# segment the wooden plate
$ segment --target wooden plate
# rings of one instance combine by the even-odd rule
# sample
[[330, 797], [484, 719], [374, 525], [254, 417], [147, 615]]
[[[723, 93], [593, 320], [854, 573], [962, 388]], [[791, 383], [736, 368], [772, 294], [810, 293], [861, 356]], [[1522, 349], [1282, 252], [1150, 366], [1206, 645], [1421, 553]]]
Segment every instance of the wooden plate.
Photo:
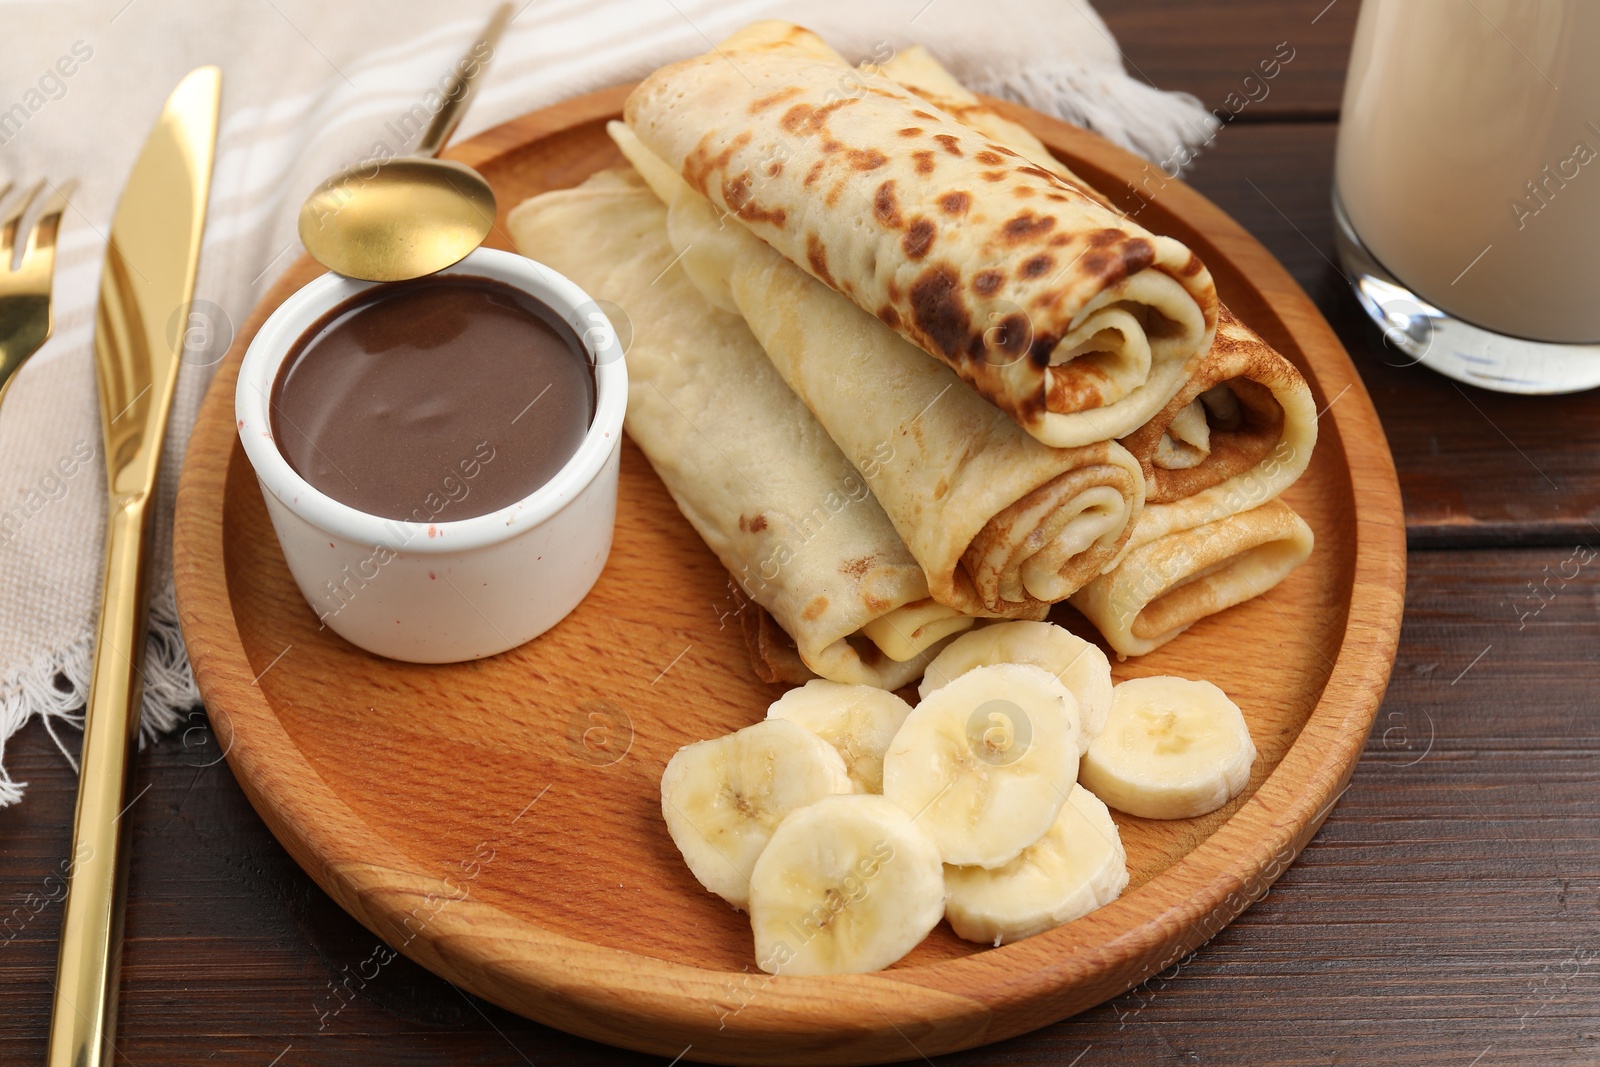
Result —
[[[725, 573], [680, 515], [638, 450], [625, 445], [615, 546], [603, 578], [577, 611], [547, 635], [498, 658], [452, 666], [413, 666], [371, 657], [319, 627], [290, 578], [233, 425], [233, 393], [240, 356], [266, 315], [318, 270], [303, 259], [280, 280], [242, 329], [207, 398], [183, 470], [175, 535], [178, 596], [190, 657], [213, 722], [243, 789], [282, 844], [334, 899], [391, 946], [462, 987], [519, 1013], [579, 1035], [672, 1057], [728, 1063], [885, 1062], [952, 1051], [1012, 1036], [1090, 1007], [1169, 967], [1261, 896], [1320, 824], [1361, 752], [1393, 662], [1403, 601], [1404, 537], [1396, 476], [1376, 415], [1345, 351], [1303, 292], [1259, 244], [1199, 194], [1097, 137], [1032, 112], [1009, 108], [1091, 183], [1120, 190], [1142, 224], [1185, 241], [1205, 259], [1232, 309], [1303, 369], [1325, 414], [1312, 467], [1286, 497], [1318, 536], [1312, 559], [1269, 595], [1205, 621], [1159, 653], [1115, 667], [1116, 677], [1170, 673], [1213, 679], [1243, 706], [1261, 754], [1248, 793], [1207, 818], [1167, 823], [1119, 817], [1133, 881], [1121, 900], [1063, 928], [995, 950], [959, 941], [944, 924], [897, 966], [876, 975], [771, 978], [755, 970], [748, 922], [695, 883], [668, 837], [659, 810], [658, 777], [677, 747], [755, 722], [781, 689], [758, 682], [749, 667]], [[451, 153], [490, 178], [503, 212], [535, 192], [570, 185], [620, 158], [602, 131], [628, 91], [621, 86], [534, 113], [478, 136]], [[1063, 609], [1061, 622], [1090, 635], [1083, 618]]]

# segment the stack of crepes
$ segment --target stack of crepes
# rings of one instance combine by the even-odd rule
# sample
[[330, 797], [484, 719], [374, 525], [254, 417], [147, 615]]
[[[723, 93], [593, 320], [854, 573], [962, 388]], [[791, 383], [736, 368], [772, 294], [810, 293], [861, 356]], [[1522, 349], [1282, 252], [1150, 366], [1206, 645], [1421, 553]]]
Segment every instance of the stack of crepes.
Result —
[[[1318, 414], [1308, 385], [1296, 368], [1219, 303], [1216, 336], [1180, 387], [1141, 427], [1120, 439], [1146, 470], [1146, 505], [1134, 528], [1127, 553], [1119, 564], [1088, 584], [1070, 599], [1098, 627], [1116, 652], [1139, 656], [1158, 648], [1202, 618], [1266, 592], [1309, 556], [1315, 542], [1310, 527], [1279, 497], [1307, 468], [1316, 442]], [[882, 71], [942, 110], [1109, 206], [1109, 201], [1055, 158], [1037, 137], [972, 94], [922, 48], [911, 48], [889, 60]]]
[[[692, 524], [759, 608], [747, 629], [758, 674], [793, 682], [812, 675], [895, 688], [917, 677], [941, 644], [980, 618], [1038, 619], [1069, 597], [1123, 655], [1149, 652], [1200, 618], [1268, 589], [1311, 551], [1311, 531], [1275, 497], [1305, 468], [1316, 431], [1309, 393], [1295, 369], [1219, 306], [1208, 270], [1182, 243], [1149, 233], [1108, 206], [1025, 130], [986, 107], [918, 48], [877, 69], [855, 69], [813, 34], [785, 22], [758, 22], [704, 55], [660, 69], [637, 87], [610, 133], [635, 170], [602, 172], [577, 188], [538, 195], [512, 211], [508, 224], [519, 249], [624, 309], [633, 326], [627, 428]], [[770, 618], [793, 642], [775, 641]]]

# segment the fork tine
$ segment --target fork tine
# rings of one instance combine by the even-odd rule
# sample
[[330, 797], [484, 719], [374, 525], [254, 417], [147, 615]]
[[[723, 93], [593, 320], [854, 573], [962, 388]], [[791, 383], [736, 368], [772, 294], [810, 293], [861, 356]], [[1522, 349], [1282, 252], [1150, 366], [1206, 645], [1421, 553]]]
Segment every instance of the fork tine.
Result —
[[28, 236], [21, 263], [24, 270], [38, 270], [48, 275], [53, 269], [55, 247], [61, 220], [65, 209], [69, 204], [69, 194], [73, 188], [71, 180], [58, 187], [44, 179], [41, 184], [50, 184], [51, 192], [44, 200]]
[[28, 207], [43, 187], [44, 181], [39, 181], [20, 201], [12, 213], [8, 215], [0, 225], [0, 269], [7, 271], [11, 270], [15, 246], [15, 242], [20, 222]]

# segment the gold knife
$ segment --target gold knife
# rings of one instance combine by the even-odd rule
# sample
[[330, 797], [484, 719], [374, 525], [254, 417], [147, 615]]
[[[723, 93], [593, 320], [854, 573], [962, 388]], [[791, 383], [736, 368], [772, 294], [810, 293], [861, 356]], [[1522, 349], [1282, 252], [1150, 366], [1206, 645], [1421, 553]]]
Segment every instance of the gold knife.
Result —
[[95, 352], [109, 492], [103, 592], [85, 723], [69, 885], [63, 915], [48, 1056], [48, 1067], [99, 1067], [113, 1063], [127, 840], [123, 815], [131, 759], [139, 729], [148, 591], [146, 563], [161, 452], [180, 362], [183, 329], [169, 327], [175, 315], [186, 317], [194, 286], [214, 154], [220, 97], [220, 70], [211, 65], [193, 70], [173, 91], [139, 155], [115, 213], [101, 281], [95, 333]]

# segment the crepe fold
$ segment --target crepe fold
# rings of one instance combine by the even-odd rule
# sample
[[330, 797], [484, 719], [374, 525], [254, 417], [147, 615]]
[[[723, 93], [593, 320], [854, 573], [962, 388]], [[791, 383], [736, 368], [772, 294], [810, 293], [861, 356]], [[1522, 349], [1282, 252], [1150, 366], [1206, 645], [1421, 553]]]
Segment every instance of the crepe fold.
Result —
[[[732, 574], [737, 585], [791, 636], [801, 661], [819, 676], [842, 682], [896, 688], [917, 678], [943, 637], [971, 625], [971, 620], [932, 603], [923, 574], [859, 474], [777, 373], [742, 319], [710, 306], [681, 272], [668, 270], [676, 256], [666, 234], [666, 210], [631, 172], [602, 172], [582, 187], [535, 196], [512, 211], [507, 223], [519, 251], [571, 277], [590, 294], [624, 307], [636, 331], [627, 354], [630, 390], [625, 428], [651, 463], [686, 518]], [[771, 665], [757, 662], [758, 673], [770, 674]]]
[[1317, 438], [1317, 412], [1308, 384], [1292, 364], [1223, 307], [1214, 343], [1193, 376], [1163, 410], [1122, 442], [1147, 466], [1147, 501], [1164, 504], [1200, 495], [1215, 501], [1220, 510], [1239, 511], [1276, 497], [1305, 471]]
[[1308, 557], [1315, 543], [1310, 527], [1281, 500], [1272, 500], [1255, 508], [1154, 537], [1132, 547], [1118, 567], [1086, 586], [1071, 601], [1098, 629], [1115, 650], [1124, 656], [1147, 654], [1176, 637], [1202, 618], [1266, 593]]
[[738, 309], [782, 378], [827, 431], [866, 482], [925, 574], [932, 599], [966, 614], [1037, 619], [1114, 563], [1141, 508], [1145, 481], [1139, 462], [1114, 440], [1068, 449], [1043, 446], [992, 405], [961, 385], [954, 373], [737, 225], [720, 225], [714, 208], [618, 122], [610, 133], [669, 208], [667, 228], [688, 276], [714, 301]]
[[769, 21], [748, 27], [705, 55], [664, 67], [642, 82], [626, 101], [626, 119], [644, 143], [720, 211], [744, 225], [794, 264], [953, 369], [971, 387], [1045, 444], [1069, 448], [1123, 436], [1149, 420], [1179, 388], [1215, 331], [1216, 297], [1210, 273], [1188, 248], [1123, 218], [1054, 173], [959, 121], [880, 74], [852, 69], [808, 30]]

